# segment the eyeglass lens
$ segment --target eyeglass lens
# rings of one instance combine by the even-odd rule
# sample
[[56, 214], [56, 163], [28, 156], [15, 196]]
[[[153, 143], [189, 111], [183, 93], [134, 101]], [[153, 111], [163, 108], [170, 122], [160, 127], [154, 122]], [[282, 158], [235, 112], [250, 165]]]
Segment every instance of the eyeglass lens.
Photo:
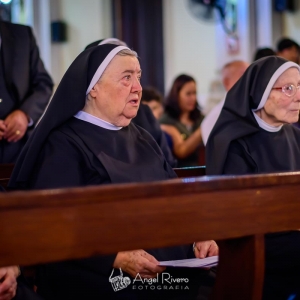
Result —
[[299, 89], [300, 87], [300, 86], [295, 87], [295, 86], [291, 84], [289, 85], [282, 86], [284, 87], [282, 88], [284, 93], [289, 96], [292, 96], [296, 94], [297, 89]]

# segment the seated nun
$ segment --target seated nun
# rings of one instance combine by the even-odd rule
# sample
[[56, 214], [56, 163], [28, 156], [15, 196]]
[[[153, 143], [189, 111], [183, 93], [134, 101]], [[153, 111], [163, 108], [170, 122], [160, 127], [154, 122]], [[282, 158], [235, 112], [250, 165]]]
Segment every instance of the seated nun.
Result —
[[[159, 146], [147, 131], [130, 122], [136, 116], [140, 103], [142, 88], [140, 84], [141, 69], [135, 52], [124, 46], [105, 44], [85, 50], [74, 61], [64, 75], [44, 115], [20, 155], [10, 180], [9, 187], [16, 189], [41, 189], [75, 187], [105, 184], [140, 182], [148, 182], [175, 178], [176, 174], [167, 162]], [[121, 288], [116, 293], [109, 279], [119, 276], [125, 276], [127, 284], [138, 275], [144, 279], [154, 278], [166, 270], [158, 265], [158, 261], [210, 256], [218, 254], [218, 247], [214, 241], [196, 242], [195, 247], [186, 245], [161, 249], [124, 251], [108, 256], [49, 264], [39, 267], [37, 282], [37, 292], [47, 300], [84, 299], [152, 299], [157, 296], [166, 299], [194, 299], [200, 285], [207, 279], [208, 270], [176, 268], [167, 272], [174, 278], [189, 278], [183, 289], [173, 290], [137, 288]]]
[[[300, 108], [300, 68], [298, 64], [274, 56], [270, 56], [256, 61], [250, 65], [241, 78], [231, 89], [226, 96], [225, 103], [218, 119], [208, 139], [206, 155], [206, 171], [208, 175], [231, 174], [238, 175], [293, 171], [300, 171], [300, 130], [290, 124], [297, 122]], [[265, 236], [266, 246], [266, 269], [264, 291], [264, 299], [295, 299], [291, 295], [299, 293], [300, 285], [300, 231], [292, 231], [278, 234], [269, 234]]]

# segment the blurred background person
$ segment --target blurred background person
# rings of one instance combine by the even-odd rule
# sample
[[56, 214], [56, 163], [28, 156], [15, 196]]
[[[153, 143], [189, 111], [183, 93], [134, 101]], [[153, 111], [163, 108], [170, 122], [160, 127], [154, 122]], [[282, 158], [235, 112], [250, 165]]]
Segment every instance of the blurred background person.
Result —
[[1, 52], [0, 53], [0, 163], [14, 163], [27, 139], [29, 130], [32, 129], [41, 116], [51, 96], [53, 87], [53, 83], [51, 78], [45, 69], [42, 61], [39, 55], [39, 50], [36, 44], [31, 28], [27, 26], [0, 21]]
[[255, 53], [254, 56], [253, 61], [255, 61], [261, 58], [268, 56], [276, 55], [276, 53], [273, 49], [266, 47], [264, 48], [258, 48]]
[[299, 59], [300, 47], [298, 43], [293, 40], [289, 38], [283, 38], [279, 40], [277, 44], [277, 55], [291, 61], [296, 63], [299, 64]]
[[[150, 108], [153, 114], [158, 121], [162, 116], [164, 111], [163, 102], [163, 98], [159, 91], [156, 89], [152, 87], [147, 87], [143, 89], [142, 93], [141, 106], [146, 105]], [[166, 140], [170, 150], [171, 152], [173, 148], [173, 143], [172, 138], [167, 132], [163, 131]], [[177, 161], [176, 164], [172, 166], [177, 166]]]
[[204, 107], [202, 111], [202, 112], [205, 116], [218, 104], [223, 100], [226, 93], [226, 92], [222, 83], [221, 74], [222, 70], [218, 69], [216, 73], [215, 77], [211, 82], [209, 86], [209, 93]]
[[195, 166], [199, 165], [199, 153], [202, 142], [200, 127], [203, 117], [197, 103], [197, 90], [195, 78], [185, 74], [181, 74], [175, 79], [168, 95], [165, 101], [165, 112], [160, 121], [162, 129], [171, 136], [173, 144], [173, 153], [178, 160], [178, 167], [182, 167]]
[[[239, 79], [243, 74], [249, 65], [246, 61], [237, 60], [226, 64], [222, 70], [222, 83], [227, 93], [232, 87]], [[202, 137], [204, 145], [206, 145], [209, 136], [211, 131], [215, 124], [219, 116], [225, 101], [225, 98], [209, 112], [202, 122], [201, 127]]]
[[142, 103], [148, 105], [156, 119], [160, 119], [162, 117], [164, 109], [163, 106], [163, 98], [159, 91], [156, 89], [152, 87], [144, 87], [142, 93], [142, 100], [141, 98]]

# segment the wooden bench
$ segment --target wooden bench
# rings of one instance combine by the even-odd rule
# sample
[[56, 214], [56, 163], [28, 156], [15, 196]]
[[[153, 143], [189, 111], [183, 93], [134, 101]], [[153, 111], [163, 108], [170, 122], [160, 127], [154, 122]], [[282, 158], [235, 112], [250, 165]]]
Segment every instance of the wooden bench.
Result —
[[300, 182], [300, 173], [288, 173], [251, 176], [243, 176], [186, 178], [145, 184], [126, 184], [58, 190], [0, 193], [0, 266], [17, 264], [29, 265], [108, 254], [122, 250], [161, 247], [190, 243], [194, 241], [213, 239], [217, 240], [220, 247], [220, 258], [216, 283], [211, 299], [252, 300], [261, 298], [264, 274], [264, 243], [263, 234], [300, 228], [300, 202], [298, 198]]

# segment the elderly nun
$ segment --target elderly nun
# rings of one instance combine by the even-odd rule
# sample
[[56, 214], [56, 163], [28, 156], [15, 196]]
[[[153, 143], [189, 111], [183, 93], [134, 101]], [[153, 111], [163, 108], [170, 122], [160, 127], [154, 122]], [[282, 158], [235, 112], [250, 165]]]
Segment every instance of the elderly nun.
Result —
[[[146, 182], [176, 178], [175, 173], [166, 161], [164, 156], [158, 145], [147, 131], [131, 123], [132, 118], [136, 116], [140, 103], [142, 88], [140, 83], [141, 69], [135, 52], [124, 46], [105, 44], [88, 49], [81, 53], [69, 67], [57, 89], [47, 110], [21, 154], [16, 165], [9, 186], [15, 189], [42, 189], [72, 187], [117, 183]], [[170, 260], [218, 254], [218, 248], [214, 241], [207, 242], [198, 242], [193, 250], [192, 245], [173, 247], [164, 249], [121, 251], [115, 255], [49, 264], [39, 267], [37, 287], [39, 292], [46, 300], [85, 299], [153, 299], [156, 295], [170, 299], [194, 299], [201, 281], [208, 275], [206, 270], [187, 270], [183, 269], [170, 271], [173, 277], [189, 278], [189, 289], [173, 290], [127, 288], [114, 292], [109, 279], [114, 267], [116, 277], [120, 268], [124, 274], [132, 277], [131, 282], [137, 274], [143, 278], [152, 278], [163, 272], [164, 268], [158, 265], [158, 260]]]
[[[300, 130], [291, 124], [298, 121], [300, 106], [300, 69], [299, 65], [276, 56], [270, 56], [256, 61], [248, 68], [244, 74], [228, 93], [221, 113], [209, 137], [206, 150], [207, 175], [224, 174], [232, 174], [236, 175], [294, 171], [300, 171]], [[300, 231], [292, 231], [283, 233], [266, 235], [266, 270], [264, 292], [264, 299], [286, 299], [297, 292], [300, 297]]]

